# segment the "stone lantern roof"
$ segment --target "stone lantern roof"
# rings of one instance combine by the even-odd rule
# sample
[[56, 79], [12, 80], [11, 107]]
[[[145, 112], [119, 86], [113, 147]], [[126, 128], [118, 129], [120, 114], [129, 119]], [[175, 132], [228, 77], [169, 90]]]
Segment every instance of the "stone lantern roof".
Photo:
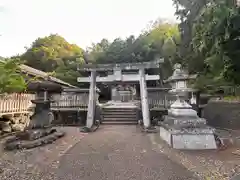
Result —
[[171, 76], [166, 80], [164, 80], [164, 83], [168, 83], [175, 82], [181, 80], [185, 80], [196, 79], [197, 75], [190, 75], [184, 70], [182, 68], [181, 64], [175, 64], [174, 67], [174, 71], [172, 76]]

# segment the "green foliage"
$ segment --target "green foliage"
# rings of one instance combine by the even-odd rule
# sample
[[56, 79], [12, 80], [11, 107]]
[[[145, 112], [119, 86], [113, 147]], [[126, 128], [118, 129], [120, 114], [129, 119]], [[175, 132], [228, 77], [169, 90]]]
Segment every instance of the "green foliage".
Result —
[[[159, 58], [164, 58], [164, 62], [161, 68], [161, 77], [165, 79], [172, 74], [172, 68], [175, 63], [180, 63], [187, 68], [190, 73], [195, 73], [199, 74], [198, 78], [194, 83], [195, 87], [205, 91], [207, 86], [211, 85], [215, 87], [227, 85], [231, 85], [236, 86], [240, 85], [240, 10], [236, 3], [236, 0], [173, 0], [176, 10], [175, 14], [179, 17], [180, 23], [178, 24], [169, 23], [161, 19], [156, 20], [149, 28], [141, 33], [138, 37], [130, 36], [125, 39], [117, 38], [111, 43], [107, 39], [103, 39], [98, 43], [94, 44], [85, 52], [77, 45], [68, 43], [63, 37], [55, 34], [35, 40], [25, 53], [15, 58], [19, 57], [21, 61], [34, 68], [47, 72], [54, 72], [54, 76], [74, 85], [78, 85], [77, 78], [82, 75], [77, 71], [77, 67], [85, 63], [114, 63], [137, 62], [150, 61]], [[1, 92], [10, 92], [14, 90], [21, 91], [25, 85], [21, 76], [16, 75], [16, 71], [19, 63], [15, 60], [8, 60], [6, 64], [1, 64], [1, 76], [0, 78]]]
[[240, 56], [239, 52], [240, 38], [239, 40], [240, 32], [240, 22], [239, 9], [236, 4], [236, 0], [195, 0], [191, 1], [187, 0], [174, 0], [174, 4], [176, 5], [176, 14], [181, 21], [179, 28], [181, 32], [182, 39], [180, 52], [183, 60], [187, 65], [190, 72], [202, 73], [200, 77], [196, 82], [196, 86], [200, 88], [212, 84], [216, 86], [220, 84], [229, 84], [240, 85], [240, 64], [239, 60]]
[[8, 93], [19, 92], [23, 92], [26, 88], [26, 83], [24, 79], [24, 75], [22, 74], [21, 73], [19, 68], [20, 62], [20, 60], [18, 59], [7, 59], [0, 63], [0, 93]]
[[240, 85], [240, 53], [239, 49], [240, 45], [240, 20], [239, 9], [236, 5], [234, 0], [173, 0], [176, 7], [176, 14], [181, 21], [178, 25], [170, 23], [160, 19], [154, 22], [150, 27], [137, 37], [131, 36], [125, 39], [116, 38], [112, 43], [105, 39], [98, 43], [94, 44], [84, 53], [82, 49], [75, 45], [70, 44], [63, 38], [58, 35], [51, 35], [47, 37], [37, 39], [27, 51], [20, 58], [26, 60], [26, 64], [38, 69], [48, 72], [55, 72], [56, 77], [73, 84], [77, 85], [76, 78], [81, 75], [76, 70], [77, 67], [86, 61], [89, 63], [113, 63], [136, 62], [150, 61], [159, 58], [164, 58], [165, 61], [161, 69], [162, 77], [166, 78], [171, 75], [173, 64], [180, 63], [187, 67], [190, 73], [199, 73], [199, 77], [195, 82], [195, 86], [202, 90], [210, 84], [215, 86], [226, 85]]
[[[43, 38], [39, 38], [33, 42], [31, 46], [20, 58], [26, 61], [26, 65], [28, 65], [32, 67], [43, 71], [48, 72], [54, 71], [57, 67], [63, 64], [67, 64], [63, 61], [71, 57], [70, 61], [74, 62], [74, 58], [72, 57], [83, 57], [83, 50], [76, 45], [74, 44], [69, 44], [65, 39], [60, 36], [56, 34], [54, 34]], [[69, 61], [68, 64], [70, 63]]]
[[136, 62], [150, 61], [159, 58], [164, 58], [165, 61], [161, 68], [161, 75], [164, 79], [171, 75], [173, 64], [179, 63], [188, 68], [189, 73], [195, 73], [199, 74], [198, 79], [194, 82], [196, 87], [204, 91], [208, 85], [218, 86], [227, 85], [240, 85], [240, 49], [240, 14], [235, 0], [173, 0], [176, 10], [176, 14], [181, 22], [178, 24], [169, 23], [160, 18], [137, 37], [131, 36], [125, 39], [117, 38], [112, 42], [104, 39], [98, 43], [94, 44], [84, 53], [82, 49], [75, 45], [68, 43], [65, 39], [58, 35], [52, 35], [42, 38], [37, 39], [27, 51], [20, 58], [26, 61], [26, 64], [34, 68], [42, 70], [46, 72], [55, 72], [55, 76], [72, 84], [77, 85], [77, 77], [82, 75], [77, 72], [77, 67], [85, 62], [90, 63], [113, 63]]
[[20, 56], [21, 59], [25, 64], [37, 69], [47, 72], [54, 72], [55, 76], [60, 79], [74, 85], [78, 85], [77, 78], [82, 75], [77, 71], [77, 67], [86, 62], [89, 63], [113, 63], [136, 62], [151, 61], [157, 58], [164, 58], [165, 60], [162, 70], [165, 78], [167, 78], [172, 72], [172, 64], [179, 60], [178, 50], [178, 46], [180, 42], [180, 34], [178, 30], [177, 24], [171, 24], [160, 19], [152, 24], [151, 28], [145, 31], [137, 37], [131, 36], [125, 39], [116, 38], [111, 44], [107, 39], [104, 39], [98, 43], [94, 44], [85, 52], [80, 48], [73, 44], [69, 44], [65, 39], [58, 35], [54, 34], [43, 38], [39, 38], [32, 43], [31, 47], [27, 49], [25, 53]]
[[178, 50], [178, 46], [180, 42], [180, 34], [178, 30], [178, 26], [176, 24], [172, 24], [165, 22], [160, 19], [153, 23], [151, 28], [141, 34], [137, 37], [131, 36], [124, 40], [119, 38], [117, 38], [111, 43], [104, 38], [100, 43], [94, 44], [88, 50], [88, 54], [89, 60], [93, 63], [113, 63], [136, 62], [151, 61], [157, 58], [164, 58], [165, 62], [162, 69], [164, 75], [167, 77], [171, 74], [172, 70], [172, 64], [179, 60]]
[[64, 38], [56, 34], [51, 35], [46, 37], [39, 38], [33, 42], [30, 48], [28, 48], [26, 52], [20, 56], [21, 60], [26, 63], [25, 64], [37, 69], [41, 70], [45, 72], [54, 72], [55, 76], [60, 79], [74, 85], [78, 84], [77, 83], [77, 77], [82, 76], [77, 71], [78, 65], [84, 63], [83, 54], [83, 50], [79, 47], [77, 45], [68, 43]]
[[227, 96], [223, 98], [224, 101], [233, 102], [237, 102], [235, 101], [240, 102], [240, 96]]
[[[164, 79], [171, 75], [173, 64], [180, 63], [187, 68], [190, 73], [195, 73], [199, 74], [198, 79], [194, 82], [196, 87], [204, 91], [210, 85], [215, 87], [227, 85], [231, 85], [236, 86], [240, 85], [240, 23], [240, 9], [236, 4], [236, 0], [173, 0], [176, 10], [175, 14], [179, 17], [180, 23], [176, 24], [170, 23], [160, 19], [151, 24], [150, 28], [142, 32], [138, 37], [130, 36], [125, 39], [117, 38], [111, 43], [106, 38], [98, 43], [94, 44], [85, 52], [75, 44], [70, 44], [62, 37], [56, 34], [37, 39], [32, 44], [20, 58], [23, 62], [32, 67], [47, 72], [54, 72], [55, 76], [74, 85], [77, 85], [77, 78], [82, 75], [77, 71], [77, 67], [84, 63], [113, 63], [136, 62], [150, 61], [159, 58], [164, 58], [164, 62], [161, 68], [161, 75]], [[9, 74], [3, 73], [1, 82], [4, 87], [8, 80], [3, 79]], [[18, 84], [12, 78], [9, 84]], [[15, 77], [13, 72], [10, 77]]]

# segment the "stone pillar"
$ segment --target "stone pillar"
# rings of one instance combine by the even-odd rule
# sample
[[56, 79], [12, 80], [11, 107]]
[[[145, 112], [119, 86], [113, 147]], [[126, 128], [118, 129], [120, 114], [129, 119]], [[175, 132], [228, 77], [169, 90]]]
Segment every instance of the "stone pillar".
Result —
[[116, 86], [111, 85], [113, 86], [110, 88], [112, 88], [111, 91], [112, 94], [111, 95], [112, 98], [110, 99], [113, 101], [117, 101], [117, 91]]
[[150, 115], [149, 111], [148, 96], [146, 83], [145, 76], [144, 68], [140, 68], [142, 69], [139, 69], [140, 82], [140, 91], [141, 97], [142, 113], [143, 121], [145, 128], [148, 128], [150, 125]]
[[94, 70], [92, 70], [91, 73], [90, 85], [89, 94], [89, 101], [88, 106], [87, 119], [86, 126], [89, 128], [91, 128], [94, 122], [95, 111], [96, 105], [96, 71]]
[[47, 101], [48, 99], [48, 92], [46, 91], [44, 91], [44, 101]]

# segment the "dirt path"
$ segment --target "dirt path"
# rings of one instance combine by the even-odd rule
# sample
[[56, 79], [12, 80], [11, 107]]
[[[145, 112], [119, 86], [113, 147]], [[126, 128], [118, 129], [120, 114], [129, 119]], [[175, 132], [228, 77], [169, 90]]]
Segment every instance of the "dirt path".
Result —
[[60, 161], [58, 170], [57, 171], [57, 179], [62, 180], [74, 180], [78, 179], [85, 180], [145, 180], [194, 180], [193, 175], [182, 166], [172, 161], [156, 149], [154, 149], [148, 137], [142, 133], [138, 132], [139, 130], [134, 126], [106, 126], [95, 133], [90, 134], [83, 139], [64, 155]]
[[194, 180], [193, 174], [181, 165], [175, 163], [153, 146], [148, 136], [142, 133], [134, 126], [106, 126], [100, 128], [97, 132], [84, 135], [80, 133], [78, 128], [64, 128], [67, 132], [67, 136], [53, 144], [28, 151], [14, 153], [14, 152], [3, 155], [0, 161], [0, 168], [3, 168], [4, 172], [0, 174], [0, 179], [3, 180], [23, 180], [79, 180], [151, 180]]

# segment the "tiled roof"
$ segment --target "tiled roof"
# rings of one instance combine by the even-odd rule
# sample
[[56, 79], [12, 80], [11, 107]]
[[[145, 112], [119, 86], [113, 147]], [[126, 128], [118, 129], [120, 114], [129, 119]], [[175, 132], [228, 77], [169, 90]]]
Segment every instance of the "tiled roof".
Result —
[[[49, 76], [48, 73], [38, 70], [26, 65], [20, 65], [20, 67], [21, 71], [28, 74], [36, 77], [40, 77], [43, 78], [48, 77], [48, 80], [62, 85], [74, 88], [78, 88], [77, 87], [70, 84], [59, 79], [52, 76]], [[0, 62], [4, 63], [4, 59], [3, 58], [1, 59], [0, 57]]]
[[21, 65], [20, 67], [21, 71], [26, 73], [30, 75], [45, 78], [43, 77], [48, 77], [48, 80], [53, 82], [57, 82], [56, 83], [71, 87], [76, 88], [77, 88], [77, 87], [70, 84], [59, 79], [52, 76], [50, 76], [45, 72], [38, 70], [26, 65]]

